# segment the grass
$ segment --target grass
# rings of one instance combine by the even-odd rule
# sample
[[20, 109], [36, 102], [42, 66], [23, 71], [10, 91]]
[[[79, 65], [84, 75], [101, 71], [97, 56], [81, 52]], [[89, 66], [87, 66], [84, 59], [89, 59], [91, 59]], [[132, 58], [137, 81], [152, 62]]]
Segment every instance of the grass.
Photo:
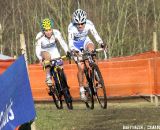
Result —
[[63, 110], [57, 110], [54, 104], [48, 103], [50, 104], [36, 104], [37, 116], [36, 123], [35, 121], [37, 130], [122, 130], [125, 128], [131, 129], [140, 127], [144, 129], [148, 129], [150, 126], [157, 125], [160, 127], [160, 120], [159, 115], [160, 117], [160, 111], [159, 107], [155, 107], [154, 104], [152, 104], [148, 102], [135, 101], [131, 101], [127, 102], [120, 101], [113, 102], [113, 101], [108, 103], [108, 109], [101, 109], [97, 103], [94, 110], [90, 110], [85, 107], [85, 106], [86, 105], [81, 102], [74, 102], [74, 109], [72, 110], [68, 110], [65, 106]]

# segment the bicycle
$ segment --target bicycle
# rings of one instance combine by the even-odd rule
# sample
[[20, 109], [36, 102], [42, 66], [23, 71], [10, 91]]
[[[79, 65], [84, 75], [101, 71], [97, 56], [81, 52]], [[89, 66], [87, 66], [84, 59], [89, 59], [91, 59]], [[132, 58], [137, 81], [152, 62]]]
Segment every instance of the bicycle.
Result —
[[[99, 68], [97, 64], [95, 62], [96, 53], [103, 50], [104, 52], [104, 49], [103, 49], [99, 48], [101, 49], [97, 49], [94, 51], [90, 52], [87, 50], [85, 50], [81, 49], [81, 54], [78, 54], [82, 57], [80, 59], [79, 56], [74, 54], [78, 52], [75, 52], [71, 51], [71, 55], [74, 60], [75, 60], [78, 65], [79, 62], [83, 62], [84, 64], [84, 71], [87, 82], [87, 86], [85, 88], [85, 94], [87, 98], [87, 101], [85, 103], [87, 108], [94, 109], [94, 98], [95, 96], [97, 100], [100, 105], [103, 109], [106, 109], [107, 107], [107, 98], [106, 91], [103, 78]], [[74, 59], [75, 56], [77, 60]]]
[[66, 77], [64, 71], [63, 66], [62, 68], [63, 63], [62, 59], [66, 58], [66, 56], [62, 56], [62, 57], [54, 59], [50, 60], [52, 61], [47, 61], [50, 62], [51, 66], [50, 72], [52, 77], [54, 81], [54, 85], [50, 86], [49, 87], [49, 95], [52, 96], [52, 97], [57, 109], [63, 109], [63, 96], [64, 98], [64, 99], [67, 105], [68, 109], [73, 109], [72, 102], [72, 98], [69, 90], [69, 86], [68, 86]]

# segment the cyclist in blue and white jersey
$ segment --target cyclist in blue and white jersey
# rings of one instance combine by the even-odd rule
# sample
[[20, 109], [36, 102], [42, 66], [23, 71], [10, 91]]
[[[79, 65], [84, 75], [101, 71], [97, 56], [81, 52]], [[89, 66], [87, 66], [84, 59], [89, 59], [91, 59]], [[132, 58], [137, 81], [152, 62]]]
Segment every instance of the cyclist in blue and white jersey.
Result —
[[[80, 54], [80, 49], [83, 48], [85, 50], [93, 51], [95, 48], [94, 44], [93, 43], [89, 37], [88, 35], [90, 31], [92, 35], [93, 35], [95, 39], [103, 49], [105, 46], [105, 45], [100, 37], [97, 32], [94, 25], [91, 21], [87, 19], [87, 15], [86, 12], [81, 9], [77, 9], [73, 14], [72, 22], [69, 24], [68, 29], [68, 33], [69, 47], [71, 51], [79, 51]], [[87, 99], [85, 95], [84, 82], [84, 64], [83, 62], [79, 62], [81, 63], [77, 64], [78, 69], [78, 73], [77, 75], [80, 88], [80, 96], [83, 101], [86, 101]]]

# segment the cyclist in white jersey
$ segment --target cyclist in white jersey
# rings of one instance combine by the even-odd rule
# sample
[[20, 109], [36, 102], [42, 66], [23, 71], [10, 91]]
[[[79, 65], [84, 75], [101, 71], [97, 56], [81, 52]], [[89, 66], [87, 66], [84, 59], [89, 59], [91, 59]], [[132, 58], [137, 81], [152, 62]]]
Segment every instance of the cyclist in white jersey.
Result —
[[60, 54], [57, 47], [57, 43], [59, 42], [61, 46], [68, 55], [69, 51], [68, 53], [68, 47], [61, 34], [58, 29], [53, 29], [54, 23], [55, 22], [51, 19], [47, 18], [45, 19], [43, 19], [41, 23], [41, 29], [42, 31], [37, 34], [36, 39], [36, 55], [41, 63], [44, 65], [46, 72], [46, 82], [48, 86], [51, 86], [53, 84], [52, 81], [50, 73], [50, 63], [44, 62], [46, 61], [57, 58], [60, 58]]
[[[89, 37], [88, 36], [89, 32], [91, 32], [91, 33], [94, 37], [97, 42], [103, 49], [105, 46], [105, 45], [100, 37], [97, 32], [94, 25], [91, 21], [87, 19], [87, 15], [86, 12], [81, 9], [77, 9], [73, 14], [72, 22], [69, 24], [68, 29], [68, 33], [69, 47], [71, 51], [79, 51], [80, 54], [80, 49], [83, 48], [85, 50], [93, 51], [95, 48], [93, 43]], [[80, 88], [80, 96], [82, 100], [86, 101], [87, 99], [85, 95], [84, 82], [84, 63], [82, 62], [78, 64], [77, 65], [78, 69], [78, 73], [77, 75]]]

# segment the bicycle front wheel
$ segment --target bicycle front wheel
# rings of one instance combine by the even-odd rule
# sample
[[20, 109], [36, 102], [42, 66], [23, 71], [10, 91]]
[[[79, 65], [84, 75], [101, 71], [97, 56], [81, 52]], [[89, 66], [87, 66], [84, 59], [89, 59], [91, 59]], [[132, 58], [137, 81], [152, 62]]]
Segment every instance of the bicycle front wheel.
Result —
[[87, 108], [94, 109], [94, 102], [93, 93], [91, 89], [89, 88], [91, 87], [85, 87], [86, 93], [85, 91], [86, 98], [87, 96], [87, 101], [85, 103]]
[[85, 87], [85, 91], [86, 89], [85, 94], [87, 98], [87, 101], [85, 103], [87, 108], [94, 109], [94, 97], [93, 99], [94, 91], [92, 81], [91, 75], [91, 71], [89, 71], [85, 66], [84, 72], [86, 77], [87, 83], [87, 87]]
[[64, 98], [67, 105], [68, 109], [73, 109], [72, 103], [72, 99], [69, 89], [67, 82], [66, 77], [63, 70], [61, 69], [59, 69], [58, 72], [59, 75], [62, 88]]
[[96, 99], [97, 97], [97, 100], [103, 109], [107, 108], [107, 100], [106, 91], [103, 78], [98, 66], [95, 64], [93, 64], [92, 71], [92, 80], [94, 88]]
[[[51, 87], [51, 89], [52, 95], [51, 95], [55, 104], [56, 108], [58, 109], [62, 109], [63, 107], [62, 101], [62, 97], [58, 89], [56, 88]], [[56, 85], [55, 87], [57, 87]]]

